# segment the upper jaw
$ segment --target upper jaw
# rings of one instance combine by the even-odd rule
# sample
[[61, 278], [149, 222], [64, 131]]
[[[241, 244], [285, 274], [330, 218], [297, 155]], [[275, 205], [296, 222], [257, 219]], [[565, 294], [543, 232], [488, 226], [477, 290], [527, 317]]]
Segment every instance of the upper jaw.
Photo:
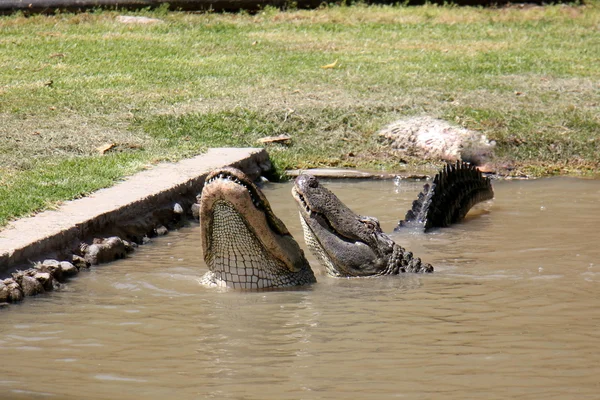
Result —
[[320, 229], [319, 230], [323, 229], [328, 231], [332, 234], [339, 237], [343, 240], [344, 236], [333, 227], [326, 214], [314, 210], [309, 203], [308, 199], [302, 192], [298, 185], [295, 185], [292, 190], [292, 194], [297, 203], [300, 215], [313, 231], [316, 229], [316, 225], [319, 225]]
[[297, 203], [301, 215], [308, 222], [313, 223], [317, 222], [344, 240], [356, 242], [362, 242], [366, 244], [372, 244], [373, 236], [381, 231], [377, 219], [370, 217], [362, 217], [356, 214], [338, 199], [335, 195], [325, 188], [320, 186], [317, 179], [309, 175], [302, 175], [296, 179], [292, 192], [293, 196]]
[[[207, 176], [203, 190], [203, 198], [206, 192], [216, 192], [221, 194], [221, 197], [228, 196], [235, 192], [237, 197], [242, 198], [245, 193], [248, 196], [251, 203], [258, 209], [262, 209], [264, 206], [264, 201], [254, 185], [247, 177], [247, 176], [240, 171], [228, 167], [214, 170]], [[220, 187], [215, 187], [216, 184]]]
[[304, 196], [303, 195], [295, 185], [292, 189], [292, 195], [294, 199], [295, 199], [301, 213], [307, 214], [309, 217], [311, 213], [311, 210]]
[[[300, 215], [306, 228], [310, 230], [311, 234], [320, 244], [323, 253], [328, 255], [331, 266], [335, 271], [328, 270], [328, 274], [339, 276], [355, 276], [353, 270], [363, 265], [372, 263], [377, 257], [368, 244], [354, 235], [349, 236], [344, 232], [337, 229], [334, 223], [328, 219], [327, 213], [315, 210], [308, 197], [302, 189], [303, 185], [296, 183], [292, 190], [293, 196], [297, 203]], [[336, 207], [335, 203], [330, 207]], [[311, 190], [310, 186], [307, 190]]]

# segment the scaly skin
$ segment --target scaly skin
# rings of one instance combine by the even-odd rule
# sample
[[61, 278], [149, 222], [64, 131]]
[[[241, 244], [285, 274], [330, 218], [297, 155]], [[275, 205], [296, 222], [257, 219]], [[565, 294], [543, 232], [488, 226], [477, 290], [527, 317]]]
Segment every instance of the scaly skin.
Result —
[[468, 212], [475, 204], [487, 200], [492, 199], [494, 195], [490, 180], [482, 176], [481, 172], [474, 167], [463, 162], [458, 162], [454, 165], [449, 164], [436, 175], [431, 185], [425, 184], [417, 199], [413, 202], [412, 209], [407, 212], [404, 220], [401, 220], [395, 230], [397, 231], [404, 227], [418, 227], [425, 231], [438, 227], [446, 227], [463, 219]]
[[210, 271], [200, 280], [205, 285], [243, 289], [280, 288], [315, 283], [316, 279], [302, 251], [281, 220], [274, 215], [268, 201], [262, 192], [239, 170], [232, 168], [223, 168], [212, 172], [208, 175], [202, 193], [200, 207], [200, 219], [203, 254]]
[[372, 217], [364, 217], [356, 214], [346, 206], [330, 191], [322, 186], [313, 175], [301, 175], [296, 179], [292, 194], [298, 206], [306, 244], [313, 253], [326, 268], [329, 275], [340, 277], [357, 277], [398, 274], [405, 272], [433, 272], [433, 266], [424, 263], [396, 243], [381, 230], [378, 220]]

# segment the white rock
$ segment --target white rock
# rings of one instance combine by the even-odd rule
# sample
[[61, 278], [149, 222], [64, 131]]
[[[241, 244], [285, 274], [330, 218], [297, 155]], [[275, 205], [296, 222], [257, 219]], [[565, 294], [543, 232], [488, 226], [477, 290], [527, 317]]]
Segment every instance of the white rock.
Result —
[[492, 154], [495, 143], [488, 141], [484, 134], [449, 124], [445, 121], [426, 116], [410, 118], [396, 121], [388, 125], [378, 132], [379, 137], [383, 138], [392, 148], [402, 155], [417, 157], [423, 159], [454, 161], [461, 160], [480, 165]]

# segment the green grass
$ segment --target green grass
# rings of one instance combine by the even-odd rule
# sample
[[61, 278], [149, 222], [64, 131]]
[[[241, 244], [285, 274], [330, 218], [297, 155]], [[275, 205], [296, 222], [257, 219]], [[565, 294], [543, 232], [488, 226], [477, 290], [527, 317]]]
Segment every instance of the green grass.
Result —
[[[353, 161], [358, 155], [362, 160], [362, 165], [381, 166], [385, 164], [375, 158], [373, 152], [378, 146], [374, 136], [375, 126], [380, 126], [381, 120], [377, 115], [377, 110], [354, 107], [350, 108], [305, 109], [300, 112], [293, 112], [289, 109], [281, 112], [248, 110], [244, 109], [199, 113], [190, 113], [180, 116], [164, 115], [142, 122], [145, 131], [168, 147], [185, 148], [192, 152], [201, 148], [221, 146], [244, 147], [256, 146], [258, 138], [283, 134], [292, 136], [292, 146], [271, 145], [269, 150], [279, 171], [295, 168], [306, 168], [318, 166], [353, 166], [357, 163]], [[380, 113], [386, 113], [390, 110], [381, 108]]]
[[[340, 166], [397, 170], [399, 161], [373, 135], [385, 124], [402, 117], [427, 114], [479, 130], [497, 142], [498, 163], [511, 163], [515, 173], [542, 174], [554, 173], [599, 174], [600, 98], [598, 86], [600, 79], [600, 3], [594, 1], [585, 6], [556, 6], [494, 9], [425, 6], [421, 7], [372, 6], [327, 7], [317, 10], [280, 11], [269, 8], [257, 14], [190, 14], [157, 10], [136, 13], [161, 19], [162, 23], [147, 25], [120, 24], [114, 11], [27, 17], [18, 14], [0, 19], [0, 224], [105, 186], [152, 163], [183, 158], [203, 152], [208, 146], [256, 146], [259, 137], [285, 133], [292, 136], [291, 146], [268, 146], [277, 169]], [[114, 150], [100, 157], [97, 147], [114, 142]], [[320, 67], [338, 60], [333, 70]]]
[[3, 183], [0, 187], [0, 197], [2, 201], [0, 219], [0, 223], [6, 223], [9, 216], [27, 215], [32, 212], [54, 207], [58, 202], [83, 196], [101, 188], [110, 186], [123, 176], [131, 174], [145, 168], [141, 157], [135, 153], [117, 153], [107, 156], [99, 156], [84, 158], [68, 158], [53, 162], [46, 162], [33, 166], [25, 171], [17, 174], [3, 176]]

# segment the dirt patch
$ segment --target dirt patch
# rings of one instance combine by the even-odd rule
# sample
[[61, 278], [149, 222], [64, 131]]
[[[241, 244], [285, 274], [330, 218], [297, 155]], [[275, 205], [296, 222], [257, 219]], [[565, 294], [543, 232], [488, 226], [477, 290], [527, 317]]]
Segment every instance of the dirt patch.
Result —
[[38, 118], [18, 118], [10, 114], [0, 114], [0, 119], [7, 123], [0, 125], [0, 135], [3, 139], [0, 145], [0, 165], [5, 169], [15, 169], [20, 170], [28, 167], [37, 159], [45, 159], [55, 157], [86, 156], [98, 154], [98, 148], [108, 144], [113, 144], [112, 151], [138, 149], [148, 145], [149, 139], [142, 134], [132, 132], [123, 127], [108, 127], [71, 113], [62, 113], [54, 117]]

